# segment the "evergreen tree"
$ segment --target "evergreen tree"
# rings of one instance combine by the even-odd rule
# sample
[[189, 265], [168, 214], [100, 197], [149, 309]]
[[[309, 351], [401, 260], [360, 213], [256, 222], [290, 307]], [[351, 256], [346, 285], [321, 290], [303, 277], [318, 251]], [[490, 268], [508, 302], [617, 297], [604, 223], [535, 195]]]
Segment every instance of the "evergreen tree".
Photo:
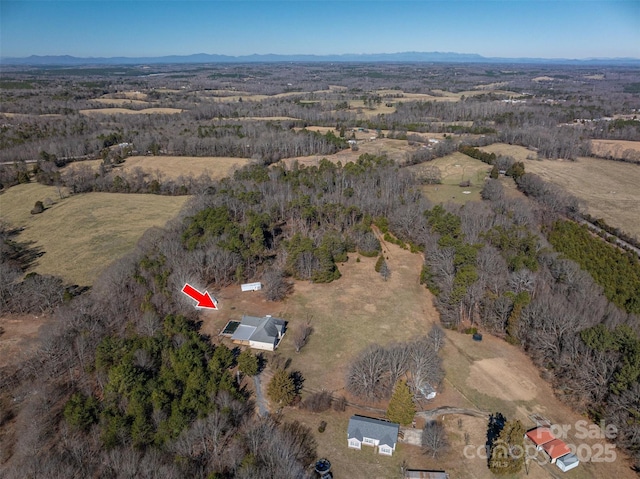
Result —
[[513, 420], [505, 423], [496, 441], [492, 442], [489, 463], [489, 468], [495, 475], [505, 475], [518, 473], [524, 465], [525, 459], [523, 441], [525, 429], [520, 420]]
[[404, 425], [410, 424], [413, 420], [416, 411], [411, 392], [406, 382], [401, 380], [396, 385], [387, 410], [387, 418], [394, 422]]
[[270, 399], [276, 403], [285, 406], [291, 404], [295, 398], [296, 392], [295, 384], [290, 374], [285, 369], [278, 369], [275, 373], [267, 388], [267, 393]]
[[258, 372], [258, 360], [256, 356], [247, 349], [242, 352], [238, 357], [238, 367], [240, 371], [249, 376], [255, 376]]

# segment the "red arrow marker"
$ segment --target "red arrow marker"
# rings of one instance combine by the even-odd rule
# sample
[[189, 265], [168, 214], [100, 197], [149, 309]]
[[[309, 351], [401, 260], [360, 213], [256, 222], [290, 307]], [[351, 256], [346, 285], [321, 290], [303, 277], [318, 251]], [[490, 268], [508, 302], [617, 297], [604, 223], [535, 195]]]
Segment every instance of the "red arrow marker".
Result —
[[186, 283], [185, 284], [182, 290], [182, 293], [197, 301], [196, 308], [217, 309], [217, 306], [215, 302], [208, 292], [200, 293], [197, 289], [193, 288], [190, 284]]

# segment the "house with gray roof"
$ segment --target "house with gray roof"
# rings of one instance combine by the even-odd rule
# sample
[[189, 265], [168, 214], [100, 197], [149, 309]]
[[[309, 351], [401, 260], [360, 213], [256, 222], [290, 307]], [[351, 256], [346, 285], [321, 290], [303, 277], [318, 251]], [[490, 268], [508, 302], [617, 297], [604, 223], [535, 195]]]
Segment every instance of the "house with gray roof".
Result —
[[231, 339], [234, 343], [245, 345], [255, 349], [274, 351], [284, 335], [286, 327], [286, 321], [268, 315], [264, 317], [256, 317], [244, 315], [240, 323], [232, 334]]
[[348, 446], [351, 448], [361, 449], [362, 444], [378, 448], [378, 453], [384, 455], [392, 455], [397, 443], [399, 430], [399, 424], [377, 419], [362, 416], [354, 415], [349, 420], [347, 435], [348, 435]]

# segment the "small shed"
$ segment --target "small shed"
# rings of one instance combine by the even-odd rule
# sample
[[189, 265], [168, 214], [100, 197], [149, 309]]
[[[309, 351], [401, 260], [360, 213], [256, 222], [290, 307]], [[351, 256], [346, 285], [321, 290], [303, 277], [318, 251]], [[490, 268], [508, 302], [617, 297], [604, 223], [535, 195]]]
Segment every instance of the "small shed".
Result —
[[422, 395], [425, 399], [430, 400], [435, 398], [437, 394], [435, 389], [428, 383], [424, 383], [420, 384], [417, 388], [418, 390]]
[[579, 465], [579, 461], [576, 455], [572, 453], [564, 455], [556, 460], [556, 464], [558, 468], [565, 472], [574, 468]]
[[252, 282], [254, 283], [249, 283], [241, 284], [241, 290], [242, 292], [253, 291], [258, 291], [262, 289], [262, 284], [259, 282]]

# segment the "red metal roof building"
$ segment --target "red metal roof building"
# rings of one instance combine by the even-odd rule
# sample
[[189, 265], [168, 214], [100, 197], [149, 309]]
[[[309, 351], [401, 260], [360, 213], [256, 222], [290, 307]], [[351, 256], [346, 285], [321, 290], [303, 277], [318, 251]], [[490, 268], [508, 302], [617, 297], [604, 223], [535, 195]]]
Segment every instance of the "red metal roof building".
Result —
[[542, 450], [542, 446], [547, 443], [556, 439], [552, 433], [550, 428], [546, 427], [539, 427], [529, 431], [525, 435], [525, 437], [535, 444], [538, 450]]
[[570, 448], [562, 440], [558, 439], [554, 439], [542, 445], [542, 448], [549, 457], [552, 464], [556, 462], [557, 459], [563, 456], [571, 453]]

